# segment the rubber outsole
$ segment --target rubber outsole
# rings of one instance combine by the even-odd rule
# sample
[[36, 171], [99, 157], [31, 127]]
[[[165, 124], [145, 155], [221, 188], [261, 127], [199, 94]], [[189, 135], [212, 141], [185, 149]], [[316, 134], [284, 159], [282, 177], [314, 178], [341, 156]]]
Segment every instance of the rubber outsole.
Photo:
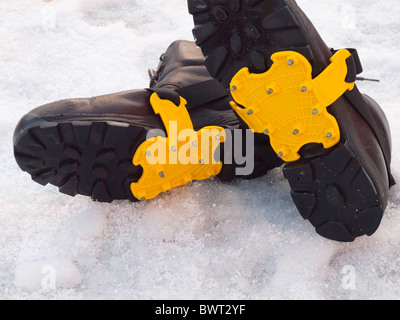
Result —
[[130, 185], [139, 180], [142, 174], [142, 168], [133, 165], [132, 161], [135, 151], [146, 138], [146, 130], [142, 127], [137, 127], [123, 123], [107, 121], [71, 121], [66, 123], [58, 122], [49, 122], [33, 115], [27, 115], [19, 122], [14, 135], [14, 153], [16, 161], [21, 169], [29, 173], [34, 181], [44, 186], [50, 183], [58, 187], [60, 192], [72, 196], [80, 195], [89, 196], [96, 201], [109, 203], [115, 200], [129, 200], [133, 202], [138, 201], [131, 193]]
[[212, 76], [220, 81], [227, 88], [233, 76], [242, 68], [248, 67], [251, 73], [261, 73], [266, 71], [272, 64], [270, 57], [273, 53], [280, 51], [296, 51], [305, 56], [312, 65], [313, 63], [313, 55], [296, 17], [287, 6], [284, 0], [229, 0], [222, 1], [202, 0], [188, 0], [189, 11], [194, 17], [195, 26], [193, 33], [197, 45], [200, 46], [205, 57], [205, 65]]
[[[295, 51], [305, 56], [314, 69], [314, 59], [313, 52], [303, 32], [303, 26], [284, 0], [188, 0], [189, 12], [193, 15], [195, 24], [193, 32], [197, 45], [201, 47], [205, 58], [205, 63], [211, 75], [228, 88], [233, 77], [243, 68], [248, 67], [251, 73], [263, 73], [271, 67], [271, 54], [281, 51]], [[318, 147], [306, 146], [299, 161], [286, 164], [283, 171], [290, 184], [293, 201], [304, 219], [309, 220], [321, 236], [335, 241], [350, 242], [363, 235], [371, 235], [377, 230], [383, 217], [384, 207], [374, 183], [361, 163], [352, 151], [346, 141], [346, 137], [342, 137], [341, 143], [329, 150]]]
[[352, 242], [358, 237], [366, 235], [371, 236], [378, 228], [383, 217], [384, 209], [381, 204], [379, 195], [373, 183], [368, 174], [347, 145], [341, 143], [326, 154], [311, 160], [303, 160], [298, 162], [286, 164], [283, 170], [284, 175], [291, 187], [291, 195], [297, 208], [305, 220], [309, 220], [316, 229], [317, 233], [326, 238], [342, 242]]
[[[140, 201], [132, 195], [131, 184], [139, 181], [143, 174], [143, 167], [133, 165], [133, 158], [140, 145], [145, 141], [148, 131], [144, 127], [131, 124], [129, 122], [90, 120], [85, 121], [81, 120], [48, 121], [32, 114], [27, 114], [17, 125], [14, 135], [14, 155], [17, 163], [21, 169], [31, 175], [32, 180], [44, 186], [51, 184], [59, 188], [60, 192], [70, 196], [82, 195], [91, 197], [94, 201], [111, 203], [115, 200], [129, 200], [133, 202]], [[235, 170], [244, 164], [225, 164], [217, 178], [222, 181], [231, 181], [237, 178], [254, 179], [267, 174], [269, 170], [284, 164], [273, 152], [272, 148], [265, 148], [269, 143], [269, 138], [260, 134], [255, 134], [255, 156], [254, 171], [249, 176], [238, 176]], [[224, 143], [221, 143], [221, 159], [224, 159]], [[246, 153], [246, 147], [244, 143], [242, 153]], [[229, 152], [234, 154], [233, 149]]]

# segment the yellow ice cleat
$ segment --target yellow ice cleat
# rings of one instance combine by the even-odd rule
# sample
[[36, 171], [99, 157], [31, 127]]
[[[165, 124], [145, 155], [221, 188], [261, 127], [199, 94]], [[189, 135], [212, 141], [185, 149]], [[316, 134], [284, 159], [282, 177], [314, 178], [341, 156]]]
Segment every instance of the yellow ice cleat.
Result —
[[148, 140], [141, 144], [134, 156], [132, 164], [143, 167], [143, 175], [137, 183], [132, 183], [131, 188], [132, 193], [137, 199], [144, 200], [152, 199], [164, 192], [168, 192], [174, 188], [192, 183], [192, 181], [209, 179], [219, 174], [222, 168], [222, 162], [214, 160], [214, 153], [220, 144], [225, 138], [225, 130], [221, 127], [206, 127], [197, 132], [193, 130], [193, 125], [186, 107], [187, 101], [180, 96], [180, 105], [176, 106], [173, 102], [160, 98], [156, 92], [151, 97], [150, 101], [155, 113], [160, 115], [167, 132], [167, 138], [159, 136]]
[[251, 74], [248, 68], [241, 69], [231, 81], [231, 91], [234, 101], [230, 104], [233, 108], [248, 125], [252, 129], [258, 133], [263, 133], [270, 136], [271, 144], [276, 153], [286, 162], [292, 162], [300, 159], [299, 150], [305, 145], [311, 143], [322, 143], [327, 150], [340, 142], [341, 134], [337, 120], [327, 111], [327, 107], [333, 103], [348, 90], [353, 90], [355, 84], [345, 82], [348, 71], [346, 59], [352, 56], [348, 50], [343, 49], [337, 52], [331, 59], [331, 64], [316, 78], [312, 80], [312, 67], [306, 58], [297, 52], [288, 51], [276, 53], [270, 57], [274, 63], [268, 71], [262, 74]]

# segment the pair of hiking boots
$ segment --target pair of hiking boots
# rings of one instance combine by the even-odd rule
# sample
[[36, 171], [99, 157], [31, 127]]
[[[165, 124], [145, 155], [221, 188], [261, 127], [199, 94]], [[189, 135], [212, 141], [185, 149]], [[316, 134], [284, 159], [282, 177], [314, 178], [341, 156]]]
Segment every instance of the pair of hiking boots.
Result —
[[175, 41], [162, 56], [157, 70], [149, 69], [150, 85], [148, 89], [130, 91], [87, 99], [69, 99], [45, 105], [31, 111], [20, 120], [14, 135], [15, 157], [20, 168], [30, 174], [33, 180], [43, 185], [54, 184], [63, 193], [73, 196], [80, 194], [102, 202], [126, 199], [133, 201], [152, 199], [161, 193], [194, 181], [216, 177], [226, 182], [237, 178], [252, 179], [265, 175], [269, 170], [284, 165], [283, 172], [291, 187], [292, 198], [303, 218], [309, 220], [321, 236], [337, 241], [350, 242], [361, 236], [374, 234], [381, 222], [388, 200], [389, 189], [396, 183], [391, 174], [391, 134], [384, 112], [372, 98], [359, 92], [355, 84], [362, 67], [356, 49], [333, 50], [327, 47], [309, 20], [293, 0], [188, 0], [189, 11], [194, 17], [195, 27], [193, 31], [196, 42]]

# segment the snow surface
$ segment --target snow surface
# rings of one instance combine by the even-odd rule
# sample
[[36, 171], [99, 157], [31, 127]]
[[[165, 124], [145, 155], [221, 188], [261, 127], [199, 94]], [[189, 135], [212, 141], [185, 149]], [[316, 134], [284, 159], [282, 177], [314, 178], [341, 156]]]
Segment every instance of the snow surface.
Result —
[[[32, 182], [27, 174], [20, 171], [12, 156], [12, 136], [15, 125], [22, 116], [34, 107], [64, 98], [87, 97], [148, 86], [147, 67], [157, 67], [159, 56], [171, 42], [177, 39], [191, 40], [192, 17], [187, 13], [186, 0], [55, 0], [51, 2], [36, 0], [0, 0], [0, 146], [0, 193], [0, 299], [396, 299], [400, 298], [400, 194], [397, 187], [392, 190], [388, 209], [380, 229], [373, 237], [360, 239], [352, 244], [340, 244], [319, 237], [310, 224], [301, 218], [290, 199], [288, 185], [279, 168], [257, 181], [237, 181], [230, 183], [206, 181], [172, 191], [172, 196], [162, 196], [150, 202], [135, 204], [121, 201], [111, 205], [95, 203], [84, 197], [71, 198], [60, 194], [53, 186], [42, 187]], [[329, 45], [336, 48], [358, 47], [365, 69], [364, 76], [381, 79], [381, 83], [360, 83], [359, 88], [379, 101], [389, 117], [393, 132], [394, 153], [393, 166], [394, 175], [400, 180], [400, 132], [396, 130], [400, 120], [400, 5], [398, 0], [298, 0]], [[54, 270], [56, 289], [44, 285]]]

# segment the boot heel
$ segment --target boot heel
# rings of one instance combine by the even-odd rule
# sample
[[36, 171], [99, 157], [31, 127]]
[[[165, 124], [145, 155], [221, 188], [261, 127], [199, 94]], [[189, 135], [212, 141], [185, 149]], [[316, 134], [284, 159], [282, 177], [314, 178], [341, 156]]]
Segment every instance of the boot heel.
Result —
[[291, 195], [297, 208], [305, 220], [309, 220], [316, 229], [317, 233], [326, 238], [342, 242], [352, 242], [358, 237], [365, 235], [371, 236], [378, 228], [383, 217], [384, 209], [377, 189], [366, 171], [346, 143], [341, 143], [326, 154], [313, 160], [304, 160], [286, 164], [283, 170], [284, 176], [289, 182], [291, 189]]
[[58, 187], [60, 192], [71, 196], [82, 195], [89, 196], [96, 201], [109, 203], [114, 200], [127, 199], [137, 202], [130, 190], [130, 185], [138, 181], [142, 173], [142, 168], [132, 165], [132, 156], [139, 144], [145, 140], [146, 129], [114, 121], [81, 121], [55, 122], [47, 121], [39, 117], [28, 114], [19, 122], [14, 135], [14, 153], [17, 163], [22, 170], [28, 172], [34, 181], [44, 186], [50, 183]]

